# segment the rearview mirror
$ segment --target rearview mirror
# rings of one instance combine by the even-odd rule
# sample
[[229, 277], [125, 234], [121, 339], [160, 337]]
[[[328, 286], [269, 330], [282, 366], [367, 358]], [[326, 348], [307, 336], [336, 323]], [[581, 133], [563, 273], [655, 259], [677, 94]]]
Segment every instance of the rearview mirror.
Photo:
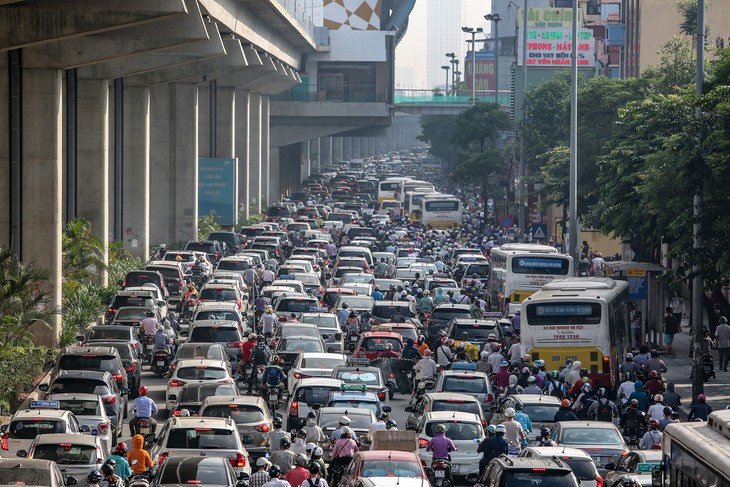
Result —
[[78, 480], [76, 477], [70, 476], [68, 477], [66, 477], [64, 481], [64, 485], [68, 487], [74, 486], [78, 484]]
[[150, 433], [146, 435], [145, 434], [144, 439], [145, 443], [151, 444], [156, 442], [156, 436], [154, 433]]
[[158, 306], [161, 307], [165, 306], [166, 304], [167, 303], [163, 300], [158, 300], [157, 303]]
[[38, 386], [39, 390], [44, 391], [44, 392], [49, 390], [49, 384], [41, 384]]
[[19, 450], [16, 452], [16, 456], [18, 457], [25, 458], [27, 455], [27, 451], [25, 450]]
[[387, 413], [392, 411], [392, 407], [387, 405], [382, 407], [383, 412], [385, 412]]

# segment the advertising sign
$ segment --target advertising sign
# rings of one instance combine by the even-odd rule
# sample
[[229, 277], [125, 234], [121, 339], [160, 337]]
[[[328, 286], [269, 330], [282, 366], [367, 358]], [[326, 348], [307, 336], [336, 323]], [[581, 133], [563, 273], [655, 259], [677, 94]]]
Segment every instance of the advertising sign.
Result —
[[201, 158], [198, 162], [198, 211], [201, 216], [213, 213], [218, 218], [218, 222], [222, 225], [236, 225], [238, 220], [237, 203], [238, 198], [237, 191], [237, 159], [213, 159]]
[[[486, 92], [496, 90], [496, 81], [495, 74], [496, 70], [495, 61], [495, 56], [494, 52], [486, 51], [476, 51], [475, 55], [476, 71], [474, 75], [474, 79], [476, 86], [474, 91], [487, 93]], [[464, 61], [465, 70], [464, 79], [468, 90], [472, 90], [472, 66], [473, 62], [471, 52], [468, 52]]]
[[[569, 67], [571, 63], [572, 41], [572, 30], [568, 28], [539, 28], [528, 27], [527, 34], [527, 65], [535, 67]], [[591, 30], [587, 29], [578, 29], [577, 62], [579, 67], [595, 67], [595, 39]], [[523, 41], [521, 35], [518, 39], [518, 65], [523, 66]]]
[[[572, 8], [528, 8], [528, 27], [555, 28], [572, 28]], [[583, 22], [583, 11], [579, 9], [578, 22], [580, 26]], [[521, 28], [523, 24], [523, 13], [518, 14], [518, 24]]]

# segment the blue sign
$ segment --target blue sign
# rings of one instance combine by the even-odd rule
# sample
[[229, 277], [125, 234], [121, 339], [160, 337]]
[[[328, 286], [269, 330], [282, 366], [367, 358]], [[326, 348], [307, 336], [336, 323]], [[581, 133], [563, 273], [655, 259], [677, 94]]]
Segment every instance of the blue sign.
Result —
[[538, 305], [536, 308], [536, 316], [588, 316], [592, 315], [592, 307], [589, 303], [588, 305]]
[[463, 362], [454, 362], [452, 365], [452, 370], [476, 370], [476, 365], [475, 363]]
[[521, 268], [531, 268], [554, 269], [561, 269], [563, 266], [563, 260], [559, 259], [551, 259], [529, 258], [518, 258], [517, 266]]
[[212, 213], [217, 217], [219, 225], [238, 225], [238, 180], [237, 159], [213, 159], [201, 158], [198, 162], [198, 214], [202, 216]]
[[647, 299], [647, 279], [645, 276], [641, 277], [636, 277], [630, 276], [627, 278], [628, 282], [629, 300], [642, 300]]
[[30, 405], [30, 409], [60, 409], [60, 401], [38, 400], [33, 400]]
[[514, 225], [514, 221], [511, 216], [507, 215], [501, 217], [500, 222], [501, 226], [506, 229], [510, 228]]
[[279, 276], [279, 280], [293, 280], [295, 279], [295, 275], [291, 274], [283, 274]]
[[539, 223], [537, 224], [533, 224], [531, 228], [532, 238], [534, 240], [547, 240], [547, 225], [543, 223]]

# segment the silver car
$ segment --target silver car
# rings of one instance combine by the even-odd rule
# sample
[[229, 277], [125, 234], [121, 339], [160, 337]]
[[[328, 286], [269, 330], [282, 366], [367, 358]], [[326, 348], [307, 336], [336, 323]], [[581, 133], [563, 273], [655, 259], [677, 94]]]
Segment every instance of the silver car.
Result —
[[93, 394], [58, 393], [49, 395], [48, 401], [58, 401], [60, 409], [72, 412], [81, 426], [87, 425], [90, 431], [82, 431], [93, 436], [98, 436], [102, 441], [107, 451], [117, 443], [117, 432], [111, 420], [107, 414], [100, 396]]
[[[100, 464], [106, 460], [107, 453], [99, 436], [92, 436], [60, 433], [62, 434], [48, 434], [38, 435], [33, 441], [27, 453], [28, 458], [49, 460], [56, 462], [65, 474], [85, 479], [90, 472], [98, 469]], [[21, 451], [18, 456], [23, 456]]]
[[342, 331], [339, 326], [337, 317], [334, 313], [320, 312], [314, 313], [301, 313], [300, 321], [304, 323], [308, 323], [316, 325], [322, 338], [325, 343], [326, 351], [332, 353], [342, 353], [344, 349], [343, 340], [344, 339]]

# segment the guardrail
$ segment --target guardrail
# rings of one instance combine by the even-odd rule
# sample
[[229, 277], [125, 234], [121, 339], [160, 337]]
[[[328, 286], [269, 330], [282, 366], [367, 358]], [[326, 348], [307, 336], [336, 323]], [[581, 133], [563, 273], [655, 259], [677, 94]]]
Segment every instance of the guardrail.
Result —
[[333, 87], [316, 89], [316, 87], [308, 86], [299, 86], [280, 94], [271, 96], [271, 101], [321, 102], [339, 102], [360, 103], [375, 102], [384, 103], [389, 100], [388, 93], [388, 87], [384, 85], [342, 85]]
[[[442, 105], [447, 104], [451, 105], [458, 104], [471, 104], [472, 101], [471, 94], [460, 93], [455, 95], [451, 93], [444, 93], [438, 90], [412, 89], [395, 89], [394, 104], [437, 104]], [[494, 92], [476, 92], [476, 100], [487, 102], [495, 102], [495, 97]], [[511, 93], [500, 91], [499, 96], [499, 103], [504, 106], [511, 104]]]

